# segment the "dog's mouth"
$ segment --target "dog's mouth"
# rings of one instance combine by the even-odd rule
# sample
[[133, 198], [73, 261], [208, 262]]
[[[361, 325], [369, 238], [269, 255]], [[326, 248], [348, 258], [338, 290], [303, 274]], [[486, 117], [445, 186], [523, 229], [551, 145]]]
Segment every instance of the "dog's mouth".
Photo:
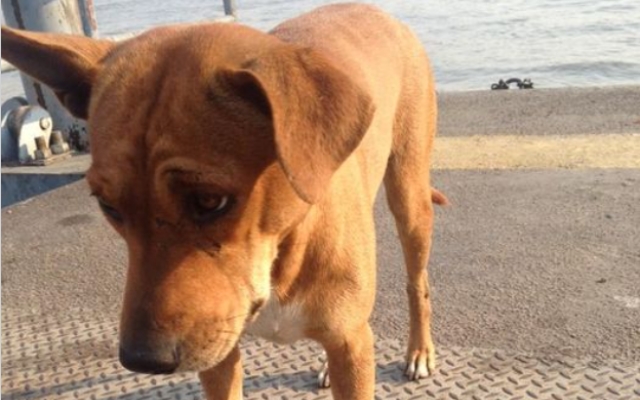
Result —
[[176, 372], [184, 372], [188, 371], [201, 372], [215, 366], [224, 360], [237, 344], [241, 337], [245, 327], [251, 324], [257, 317], [266, 304], [266, 299], [259, 299], [252, 302], [249, 311], [246, 315], [243, 326], [240, 330], [227, 330], [218, 328], [214, 328], [207, 332], [204, 332], [200, 338], [196, 337], [191, 340], [184, 340], [177, 350], [181, 360]]
[[180, 358], [179, 365], [173, 372], [201, 372], [214, 367], [223, 361], [235, 347], [240, 338], [241, 334], [237, 332], [218, 331], [214, 336], [207, 338], [204, 342], [192, 341], [183, 341], [177, 350]]
[[121, 364], [127, 369], [134, 372], [150, 374], [170, 374], [178, 372], [201, 372], [214, 367], [225, 359], [237, 344], [245, 328], [255, 320], [266, 303], [265, 299], [259, 299], [252, 302], [248, 312], [227, 319], [225, 324], [221, 324], [219, 320], [200, 323], [195, 326], [179, 340], [173, 339], [174, 335], [152, 335], [133, 341], [121, 341], [119, 356]]

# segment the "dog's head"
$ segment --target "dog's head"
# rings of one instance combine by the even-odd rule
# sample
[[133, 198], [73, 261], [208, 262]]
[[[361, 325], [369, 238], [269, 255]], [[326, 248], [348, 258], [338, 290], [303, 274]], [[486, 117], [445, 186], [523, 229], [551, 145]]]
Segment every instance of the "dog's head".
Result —
[[71, 113], [88, 121], [93, 162], [86, 179], [107, 219], [128, 245], [129, 261], [121, 324], [121, 361], [126, 368], [143, 372], [166, 373], [178, 370], [204, 370], [220, 362], [235, 345], [246, 324], [270, 295], [272, 267], [281, 241], [325, 194], [333, 174], [360, 142], [374, 113], [370, 99], [354, 82], [320, 54], [238, 25], [211, 24], [157, 29], [120, 44], [70, 36], [2, 29], [2, 57], [52, 88]]

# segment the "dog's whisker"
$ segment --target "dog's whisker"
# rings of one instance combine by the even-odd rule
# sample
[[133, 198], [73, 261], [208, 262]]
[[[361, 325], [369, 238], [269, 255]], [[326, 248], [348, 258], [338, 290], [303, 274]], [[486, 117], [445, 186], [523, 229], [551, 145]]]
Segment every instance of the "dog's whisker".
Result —
[[228, 317], [221, 321], [225, 322], [234, 320], [242, 318], [246, 318], [251, 315], [250, 314], [250, 313], [242, 313], [244, 314], [233, 315], [235, 316]]
[[235, 335], [240, 335], [241, 333], [241, 332], [230, 330], [216, 330], [216, 333]]

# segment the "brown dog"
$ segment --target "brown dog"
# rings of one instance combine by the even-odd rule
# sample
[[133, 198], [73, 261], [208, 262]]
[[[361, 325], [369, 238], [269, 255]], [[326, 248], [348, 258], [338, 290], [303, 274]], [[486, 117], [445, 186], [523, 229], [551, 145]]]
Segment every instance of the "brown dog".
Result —
[[93, 162], [86, 178], [105, 215], [129, 246], [129, 265], [121, 323], [120, 360], [127, 369], [149, 373], [197, 370], [209, 399], [239, 399], [243, 389], [238, 339], [244, 331], [283, 343], [311, 337], [326, 349], [334, 399], [372, 399], [374, 387], [373, 335], [368, 320], [374, 303], [376, 260], [373, 203], [382, 180], [395, 218], [406, 261], [411, 324], [407, 356], [409, 379], [425, 378], [435, 367], [435, 354], [430, 332], [430, 303], [426, 269], [431, 243], [433, 203], [445, 203], [445, 197], [430, 188], [429, 160], [436, 127], [436, 101], [430, 65], [418, 39], [406, 27], [369, 5], [332, 5], [286, 22], [267, 34], [235, 24], [208, 24], [158, 28], [120, 44], [79, 37], [2, 29], [2, 57], [51, 87], [74, 115], [88, 119]]

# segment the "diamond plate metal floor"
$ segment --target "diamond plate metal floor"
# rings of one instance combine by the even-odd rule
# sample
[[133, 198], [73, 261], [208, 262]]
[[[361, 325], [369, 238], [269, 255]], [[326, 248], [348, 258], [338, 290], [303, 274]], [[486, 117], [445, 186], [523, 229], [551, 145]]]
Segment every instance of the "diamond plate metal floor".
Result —
[[[88, 312], [70, 312], [68, 321], [49, 316], [16, 313], [5, 309], [2, 313], [2, 399], [170, 399], [181, 400], [201, 398], [200, 387], [195, 375], [151, 376], [135, 374], [121, 368], [116, 358], [116, 323], [99, 319]], [[440, 348], [438, 372], [435, 376], [418, 383], [404, 381], [401, 370], [404, 346], [396, 340], [381, 340], [376, 344], [377, 370], [376, 399], [640, 399], [640, 364], [628, 365], [562, 360], [553, 361], [499, 351]], [[316, 370], [320, 365], [318, 345], [306, 342], [290, 346], [278, 346], [252, 339], [243, 344], [246, 377], [244, 387], [246, 399], [331, 399], [329, 391], [316, 389]]]

